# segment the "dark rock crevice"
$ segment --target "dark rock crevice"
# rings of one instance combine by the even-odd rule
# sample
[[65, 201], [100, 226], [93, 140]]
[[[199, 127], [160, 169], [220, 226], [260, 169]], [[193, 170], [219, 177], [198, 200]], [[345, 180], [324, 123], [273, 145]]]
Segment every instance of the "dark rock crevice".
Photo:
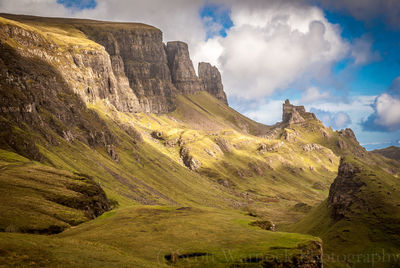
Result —
[[331, 215], [334, 220], [338, 220], [349, 217], [354, 214], [352, 207], [354, 204], [358, 204], [360, 206], [364, 206], [362, 200], [355, 195], [360, 191], [360, 188], [366, 185], [357, 175], [361, 173], [362, 169], [355, 164], [348, 162], [342, 157], [338, 170], [338, 175], [334, 181], [330, 188], [328, 199], [328, 207], [331, 208]]

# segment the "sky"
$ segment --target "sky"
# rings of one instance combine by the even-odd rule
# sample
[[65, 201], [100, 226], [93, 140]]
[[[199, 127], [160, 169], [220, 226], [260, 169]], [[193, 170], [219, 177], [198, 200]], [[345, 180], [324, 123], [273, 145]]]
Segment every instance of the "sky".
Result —
[[46, 16], [88, 18], [113, 21], [142, 22], [158, 27], [163, 31], [165, 41], [180, 40], [188, 43], [195, 68], [200, 61], [210, 62], [220, 70], [230, 106], [253, 119], [266, 124], [273, 124], [281, 120], [283, 100], [288, 99], [296, 105], [304, 105], [308, 111], [314, 112], [324, 124], [335, 129], [352, 128], [361, 144], [369, 150], [394, 145], [400, 146], [400, 1], [395, 0], [232, 0], [86, 0], [0, 0], [0, 12]]

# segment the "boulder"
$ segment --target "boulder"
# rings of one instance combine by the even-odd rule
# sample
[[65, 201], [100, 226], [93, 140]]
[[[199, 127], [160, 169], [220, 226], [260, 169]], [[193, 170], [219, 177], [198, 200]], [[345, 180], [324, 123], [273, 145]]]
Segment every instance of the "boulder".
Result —
[[316, 151], [321, 150], [324, 148], [321, 145], [317, 144], [305, 144], [302, 148], [304, 152], [308, 152], [318, 150]]
[[275, 225], [272, 221], [268, 220], [257, 220], [259, 221], [254, 221], [248, 224], [252, 226], [257, 226], [261, 228], [262, 229], [271, 231], [275, 231]]
[[192, 156], [190, 152], [190, 149], [186, 147], [182, 147], [180, 151], [180, 155], [182, 160], [186, 167], [193, 171], [197, 171], [201, 166], [201, 162]]

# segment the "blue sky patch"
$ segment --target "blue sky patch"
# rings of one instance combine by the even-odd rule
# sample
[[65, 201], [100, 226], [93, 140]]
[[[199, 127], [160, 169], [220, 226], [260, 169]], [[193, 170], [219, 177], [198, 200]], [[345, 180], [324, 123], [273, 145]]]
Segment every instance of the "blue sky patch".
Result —
[[230, 9], [229, 9], [223, 5], [210, 4], [206, 4], [200, 11], [200, 15], [206, 27], [207, 31], [207, 39], [211, 38], [217, 35], [224, 37], [226, 37], [227, 31], [234, 25], [230, 17]]
[[57, 4], [61, 4], [67, 8], [77, 9], [79, 10], [88, 9], [92, 9], [96, 8], [97, 4], [95, 0], [57, 0]]

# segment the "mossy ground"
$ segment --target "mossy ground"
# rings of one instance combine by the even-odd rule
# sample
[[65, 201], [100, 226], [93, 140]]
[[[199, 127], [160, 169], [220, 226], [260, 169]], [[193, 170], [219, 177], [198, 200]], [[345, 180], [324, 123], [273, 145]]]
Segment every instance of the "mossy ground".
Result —
[[[171, 265], [164, 256], [172, 254], [208, 253], [209, 255], [191, 258], [181, 258], [173, 265], [180, 267], [201, 267], [228, 266], [235, 263], [242, 263], [243, 259], [255, 257], [261, 258], [267, 256], [284, 259], [301, 252], [297, 248], [298, 244], [306, 243], [320, 239], [305, 235], [266, 231], [248, 224], [254, 219], [236, 211], [205, 208], [183, 207], [136, 206], [118, 209], [104, 214], [95, 220], [70, 229], [59, 235], [51, 236], [27, 235], [0, 233], [0, 246], [2, 253], [1, 262], [18, 266], [27, 265], [41, 265], [50, 266], [54, 265], [65, 267], [72, 265], [79, 266], [96, 266], [119, 267], [123, 266], [162, 267]], [[41, 245], [40, 251], [33, 245]]]

